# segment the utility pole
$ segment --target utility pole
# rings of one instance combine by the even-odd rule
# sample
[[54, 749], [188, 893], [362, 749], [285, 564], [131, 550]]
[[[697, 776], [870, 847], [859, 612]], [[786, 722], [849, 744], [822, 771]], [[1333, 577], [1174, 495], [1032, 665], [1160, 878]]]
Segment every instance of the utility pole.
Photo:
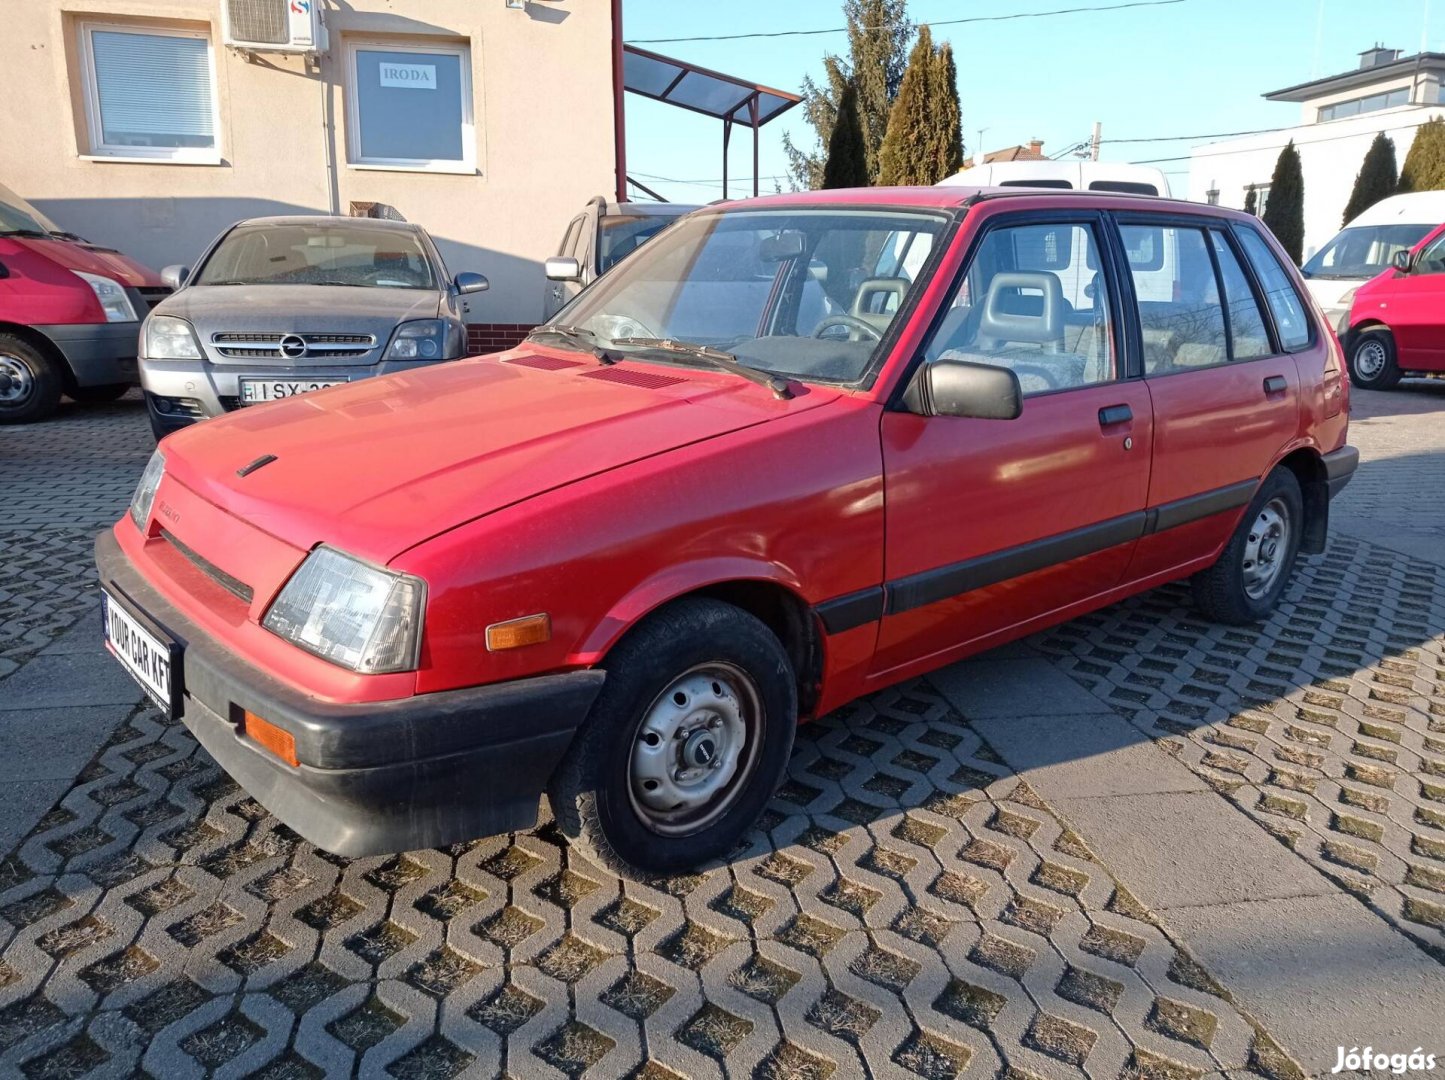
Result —
[[1094, 121], [1090, 144], [1089, 157], [1091, 161], [1097, 162], [1099, 160], [1102, 126], [1100, 121]]

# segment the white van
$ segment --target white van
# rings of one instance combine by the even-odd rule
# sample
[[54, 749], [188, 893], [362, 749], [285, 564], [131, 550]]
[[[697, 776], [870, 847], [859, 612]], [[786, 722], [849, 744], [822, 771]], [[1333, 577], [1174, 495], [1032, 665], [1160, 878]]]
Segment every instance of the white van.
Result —
[[1126, 193], [1170, 197], [1167, 179], [1161, 170], [1141, 165], [1073, 159], [1069, 160], [1019, 161], [982, 164], [959, 172], [941, 181], [938, 186], [1016, 186]]
[[1445, 221], [1445, 191], [1428, 191], [1389, 197], [1370, 207], [1354, 219], [1303, 265], [1302, 274], [1310, 292], [1332, 325], [1341, 333], [1346, 329], [1354, 290], [1389, 267], [1395, 252], [1410, 249], [1430, 231]]

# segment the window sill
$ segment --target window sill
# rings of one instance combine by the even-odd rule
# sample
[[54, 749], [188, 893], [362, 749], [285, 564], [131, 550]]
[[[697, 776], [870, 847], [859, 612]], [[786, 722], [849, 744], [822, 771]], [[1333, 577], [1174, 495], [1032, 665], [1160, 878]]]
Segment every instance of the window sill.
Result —
[[91, 162], [175, 166], [221, 167], [227, 164], [220, 155], [202, 158], [176, 158], [141, 156], [113, 155], [80, 154], [80, 160]]
[[347, 162], [345, 167], [350, 170], [416, 173], [475, 176], [480, 174], [474, 166], [462, 164], [391, 164], [356, 162]]

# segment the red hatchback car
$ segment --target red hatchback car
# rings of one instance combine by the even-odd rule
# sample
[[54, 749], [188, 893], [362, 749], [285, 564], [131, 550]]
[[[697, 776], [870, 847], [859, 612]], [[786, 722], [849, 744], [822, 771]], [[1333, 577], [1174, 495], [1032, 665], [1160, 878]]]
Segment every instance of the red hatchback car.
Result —
[[1427, 234], [1414, 248], [1394, 254], [1393, 266], [1354, 290], [1345, 345], [1350, 377], [1361, 388], [1385, 390], [1394, 387], [1405, 374], [1445, 374], [1445, 224]]
[[880, 688], [1169, 581], [1191, 577], [1202, 610], [1230, 624], [1261, 619], [1277, 604], [1298, 553], [1324, 549], [1330, 497], [1350, 479], [1358, 454], [1346, 444], [1348, 390], [1337, 345], [1284, 256], [1253, 217], [1210, 207], [1132, 196], [950, 188], [817, 192], [714, 206], [681, 221], [620, 263], [512, 352], [371, 380], [233, 414], [171, 436], [148, 465], [126, 516], [96, 541], [108, 644], [119, 660], [263, 806], [322, 848], [352, 856], [440, 845], [534, 825], [544, 791], [561, 830], [592, 857], [627, 874], [674, 871], [729, 853], [782, 781], [797, 722]]

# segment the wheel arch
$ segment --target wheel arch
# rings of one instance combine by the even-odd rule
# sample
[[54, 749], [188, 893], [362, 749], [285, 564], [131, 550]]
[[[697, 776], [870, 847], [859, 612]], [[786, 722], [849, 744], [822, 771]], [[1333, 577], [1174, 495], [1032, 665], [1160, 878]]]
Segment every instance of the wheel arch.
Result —
[[1302, 528], [1300, 551], [1310, 554], [1322, 554], [1327, 543], [1329, 506], [1328, 476], [1322, 456], [1316, 447], [1308, 445], [1295, 448], [1280, 459], [1274, 467], [1287, 469], [1294, 474], [1301, 490], [1305, 520]]
[[69, 363], [61, 349], [48, 337], [28, 325], [0, 320], [0, 334], [10, 334], [19, 338], [35, 348], [54, 364], [61, 379], [63, 392], [69, 394], [76, 385], [75, 377]]

